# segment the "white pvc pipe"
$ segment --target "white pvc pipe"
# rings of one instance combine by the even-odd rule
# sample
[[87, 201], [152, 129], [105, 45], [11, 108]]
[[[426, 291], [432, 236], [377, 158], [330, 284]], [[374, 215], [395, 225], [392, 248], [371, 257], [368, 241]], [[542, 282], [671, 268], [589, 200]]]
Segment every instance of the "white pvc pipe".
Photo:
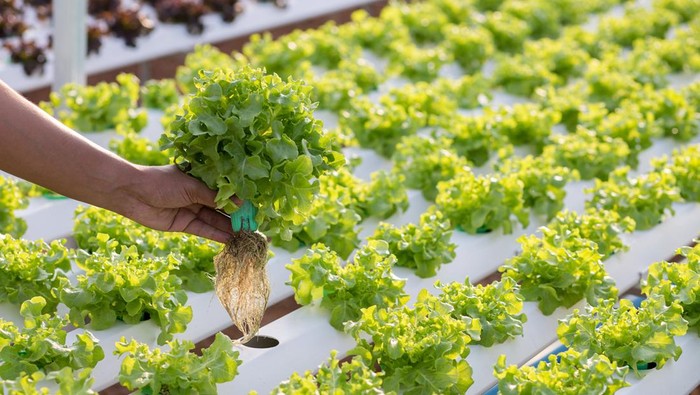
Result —
[[87, 47], [86, 21], [87, 17], [87, 0], [54, 0], [53, 11], [54, 18], [53, 33], [54, 75], [52, 90], [57, 91], [65, 84], [71, 82], [77, 83], [82, 85], [86, 84], [85, 64]]

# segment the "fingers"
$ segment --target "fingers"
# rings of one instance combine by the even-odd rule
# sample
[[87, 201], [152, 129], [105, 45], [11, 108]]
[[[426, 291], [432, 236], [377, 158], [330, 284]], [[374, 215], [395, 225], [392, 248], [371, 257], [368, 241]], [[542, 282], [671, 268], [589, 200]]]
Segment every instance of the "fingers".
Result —
[[198, 216], [195, 212], [185, 209], [179, 209], [169, 230], [169, 231], [173, 231], [189, 233], [197, 236], [202, 237], [222, 243], [226, 243], [229, 239], [231, 235], [230, 232], [224, 231], [210, 223], [206, 222]]
[[189, 208], [196, 214], [198, 218], [206, 223], [211, 225], [216, 228], [232, 235], [233, 231], [229, 217], [219, 212], [208, 207], [197, 205], [195, 205]]
[[[212, 208], [218, 207], [215, 201], [217, 195], [216, 191], [212, 190], [204, 183], [188, 175], [186, 175], [189, 181], [186, 185], [185, 190], [188, 196], [190, 202], [203, 205]], [[231, 199], [237, 206], [241, 206], [244, 202], [234, 195]]]

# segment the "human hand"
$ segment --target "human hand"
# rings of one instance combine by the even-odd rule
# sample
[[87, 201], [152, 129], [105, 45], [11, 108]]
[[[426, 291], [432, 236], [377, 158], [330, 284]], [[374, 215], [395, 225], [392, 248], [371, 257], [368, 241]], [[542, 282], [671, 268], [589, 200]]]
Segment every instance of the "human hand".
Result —
[[[133, 181], [125, 186], [127, 190], [117, 195], [130, 197], [125, 204], [117, 203], [117, 207], [124, 206], [117, 211], [121, 214], [141, 224], [157, 230], [189, 233], [223, 243], [227, 242], [233, 232], [229, 217], [215, 210], [215, 201], [216, 191], [211, 190], [202, 182], [180, 171], [176, 166], [139, 166], [139, 179]], [[239, 199], [236, 204], [242, 203]]]

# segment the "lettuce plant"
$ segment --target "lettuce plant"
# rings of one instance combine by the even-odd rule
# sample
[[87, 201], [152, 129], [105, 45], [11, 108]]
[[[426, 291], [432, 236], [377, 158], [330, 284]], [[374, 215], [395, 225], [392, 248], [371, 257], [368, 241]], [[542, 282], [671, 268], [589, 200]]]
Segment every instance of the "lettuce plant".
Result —
[[444, 27], [445, 44], [448, 51], [452, 53], [456, 62], [460, 65], [463, 71], [468, 74], [472, 74], [481, 70], [485, 62], [491, 57], [495, 50], [492, 34], [482, 26], [468, 26], [460, 24], [451, 24]]
[[564, 84], [564, 79], [549, 70], [546, 62], [538, 58], [531, 58], [521, 55], [502, 55], [498, 60], [493, 76], [495, 85], [501, 87], [507, 92], [512, 94], [526, 97], [530, 97], [540, 88], [547, 86], [560, 86]]
[[700, 202], [700, 185], [697, 181], [700, 177], [700, 146], [696, 145], [690, 145], [683, 148], [674, 150], [669, 161], [667, 157], [660, 158], [652, 162], [657, 172], [663, 172], [666, 168], [675, 178], [675, 183], [680, 192], [680, 196], [686, 201], [696, 202]]
[[435, 138], [420, 136], [408, 136], [400, 141], [393, 156], [394, 169], [397, 173], [405, 175], [407, 187], [420, 190], [427, 200], [434, 200], [438, 193], [436, 186], [440, 181], [448, 181], [454, 178], [457, 173], [469, 171], [466, 159], [451, 151], [449, 145], [449, 140], [444, 138]]
[[369, 240], [386, 241], [390, 252], [396, 257], [396, 266], [406, 267], [414, 269], [417, 276], [423, 278], [435, 276], [441, 265], [454, 261], [456, 245], [450, 241], [453, 233], [449, 222], [438, 210], [431, 210], [421, 215], [418, 225], [410, 223], [400, 227], [381, 222]]
[[481, 328], [480, 332], [474, 331], [468, 333], [472, 338], [472, 343], [488, 347], [499, 344], [523, 334], [523, 324], [527, 319], [525, 314], [521, 313], [523, 306], [523, 298], [519, 292], [519, 288], [516, 282], [509, 278], [504, 278], [499, 281], [495, 281], [485, 286], [480, 284], [473, 286], [466, 277], [464, 283], [454, 282], [446, 284], [436, 283], [436, 287], [441, 291], [439, 298], [442, 302], [449, 304], [454, 308], [451, 314], [453, 318], [467, 320], [468, 326], [472, 326], [471, 321], [478, 321]]
[[315, 108], [310, 96], [312, 88], [292, 79], [284, 81], [278, 76], [265, 74], [263, 70], [246, 67], [239, 70], [202, 71], [196, 81], [197, 91], [183, 107], [184, 116], [179, 114], [161, 138], [161, 146], [172, 150], [177, 164], [182, 170], [199, 179], [218, 192], [215, 198], [216, 206], [229, 214], [239, 209], [231, 198], [235, 195], [241, 200], [248, 201], [258, 210], [255, 220], [260, 231], [279, 235], [285, 242], [292, 239], [292, 230], [290, 224], [303, 222], [311, 205], [313, 196], [318, 190], [318, 177], [323, 173], [341, 166], [346, 162], [328, 137], [322, 133], [322, 124], [312, 116]]
[[655, 363], [657, 369], [662, 368], [668, 359], [672, 358], [676, 360], [680, 357], [682, 350], [675, 342], [674, 338], [685, 334], [688, 328], [687, 322], [682, 317], [683, 309], [677, 301], [669, 301], [667, 306], [663, 296], [653, 296], [644, 300], [637, 309], [629, 299], [621, 299], [617, 308], [615, 299], [603, 300], [595, 307], [589, 305], [583, 313], [576, 309], [572, 315], [561, 321], [557, 330], [557, 335], [564, 345], [580, 352], [587, 350], [592, 353], [602, 354], [620, 365], [628, 366], [637, 374], [650, 363]]
[[530, 208], [533, 214], [544, 216], [548, 220], [552, 219], [564, 206], [564, 199], [566, 195], [565, 187], [567, 183], [578, 179], [578, 173], [566, 167], [557, 166], [552, 159], [545, 156], [534, 157], [530, 155], [521, 158], [516, 157], [504, 160], [496, 165], [497, 171], [507, 177], [512, 177], [523, 183], [523, 204], [525, 208]]
[[28, 207], [29, 202], [23, 194], [17, 182], [9, 178], [0, 176], [0, 234], [7, 234], [16, 237], [21, 237], [26, 231], [27, 226], [25, 220], [15, 215], [15, 211]]
[[447, 138], [450, 142], [451, 150], [463, 157], [476, 166], [481, 166], [485, 164], [494, 152], [503, 147], [508, 143], [507, 138], [496, 131], [493, 124], [489, 121], [487, 117], [473, 117], [457, 115], [447, 121], [442, 126], [443, 130], [439, 133], [441, 137]]
[[166, 165], [170, 163], [170, 153], [166, 150], [160, 151], [158, 144], [149, 139], [132, 132], [128, 132], [120, 139], [112, 139], [109, 143], [109, 149], [121, 157], [133, 163], [149, 166]]
[[365, 148], [373, 149], [385, 157], [391, 157], [395, 150], [396, 144], [405, 136], [414, 134], [420, 125], [405, 108], [397, 104], [388, 102], [376, 104], [365, 98], [359, 98], [352, 102], [351, 109], [341, 112], [339, 122], [341, 128], [352, 132], [360, 145]]
[[449, 17], [439, 9], [438, 6], [431, 2], [407, 3], [396, 2], [383, 9], [379, 17], [383, 22], [395, 25], [401, 25], [407, 28], [413, 41], [419, 44], [439, 43], [444, 39], [443, 28], [449, 24]]
[[40, 107], [70, 128], [83, 132], [97, 132], [115, 128], [120, 124], [127, 124], [134, 130], [138, 132], [144, 128], [147, 121], [146, 112], [136, 110], [140, 91], [138, 78], [134, 75], [122, 73], [116, 77], [116, 82], [109, 83], [103, 82], [93, 86], [79, 86], [75, 84], [67, 84], [61, 88], [59, 92], [52, 92], [49, 102], [41, 102]]
[[467, 345], [471, 339], [466, 333], [468, 325], [462, 320], [455, 319], [450, 315], [453, 309], [450, 305], [443, 303], [423, 289], [418, 295], [416, 303], [413, 307], [406, 306], [389, 309], [373, 306], [363, 309], [357, 321], [347, 322], [344, 329], [355, 338], [357, 345], [349, 353], [370, 366], [377, 364], [384, 373], [383, 390], [406, 394], [438, 393], [443, 394], [464, 394], [473, 382], [471, 368], [466, 360], [469, 350]]
[[217, 392], [216, 384], [231, 381], [238, 373], [238, 367], [241, 363], [238, 351], [234, 349], [234, 344], [224, 333], [217, 333], [214, 342], [208, 347], [201, 349], [201, 355], [193, 352], [196, 344], [187, 340], [177, 340], [168, 342], [169, 352], [161, 349], [150, 349], [147, 344], [139, 343], [133, 339], [129, 342], [123, 337], [116, 344], [114, 354], [124, 356], [119, 373], [119, 382], [130, 391], [137, 391], [142, 394], [160, 394], [167, 393], [172, 394], [197, 393], [204, 394]]
[[97, 339], [88, 331], [76, 335], [75, 340], [71, 343], [67, 343], [67, 334], [64, 328], [68, 325], [68, 320], [64, 317], [41, 312], [47, 311], [45, 298], [36, 296], [22, 303], [20, 311], [24, 321], [24, 327], [18, 327], [13, 323], [0, 319], [0, 378], [12, 380], [38, 372], [45, 374], [67, 368], [75, 369], [94, 368], [98, 362], [104, 358], [104, 352]]
[[629, 167], [623, 167], [613, 171], [608, 181], [596, 180], [594, 187], [583, 192], [592, 194], [591, 198], [585, 202], [587, 208], [616, 211], [620, 216], [632, 218], [635, 222], [635, 230], [647, 230], [661, 222], [667, 212], [674, 213], [672, 204], [681, 200], [681, 196], [677, 187], [675, 178], [671, 172], [667, 170], [656, 172], [652, 172], [632, 178], [628, 176]]
[[333, 350], [329, 359], [314, 372], [307, 370], [301, 375], [295, 372], [288, 378], [271, 391], [271, 395], [283, 395], [295, 393], [329, 393], [338, 392], [350, 394], [361, 394], [382, 393], [382, 372], [375, 372], [372, 368], [356, 358], [342, 364], [337, 357], [337, 351]]
[[42, 305], [47, 313], [54, 313], [58, 304], [58, 292], [62, 286], [68, 286], [67, 274], [71, 271], [70, 253], [61, 241], [53, 241], [49, 244], [42, 241], [32, 241], [21, 239], [17, 239], [8, 234], [0, 234], [0, 302], [8, 302], [19, 304], [34, 297], [43, 297]]
[[179, 94], [177, 90], [176, 81], [172, 79], [163, 79], [161, 80], [149, 80], [141, 87], [141, 96], [144, 107], [162, 110], [164, 110], [168, 107], [179, 102]]
[[506, 235], [513, 232], [513, 220], [517, 219], [524, 228], [529, 224], [529, 213], [524, 209], [523, 192], [523, 184], [518, 180], [511, 178], [499, 178], [492, 176], [476, 176], [471, 171], [458, 172], [453, 179], [438, 183], [438, 194], [435, 201], [438, 208], [450, 221], [452, 225], [470, 234], [487, 232], [501, 227]]
[[542, 156], [551, 158], [557, 165], [569, 168], [578, 172], [582, 180], [589, 180], [594, 178], [606, 180], [613, 170], [627, 162], [630, 154], [630, 149], [624, 141], [618, 138], [612, 138], [608, 136], [597, 136], [595, 132], [579, 127], [575, 134], [563, 135], [551, 135], [548, 140], [552, 143], [544, 147]]
[[483, 76], [480, 72], [475, 74], [462, 76], [456, 79], [446, 78], [438, 78], [432, 83], [438, 90], [457, 103], [458, 108], [471, 109], [486, 105], [492, 98], [491, 92], [492, 85], [492, 81]]
[[518, 240], [522, 250], [520, 254], [509, 259], [499, 270], [505, 278], [511, 278], [520, 284], [522, 296], [528, 301], [536, 301], [543, 314], [550, 315], [559, 307], [569, 308], [584, 298], [591, 304], [595, 304], [599, 298], [609, 299], [617, 297], [617, 290], [614, 285], [614, 280], [608, 276], [595, 243], [572, 234], [561, 235], [547, 228], [541, 228], [542, 237], [523, 235]]
[[285, 266], [290, 272], [289, 284], [294, 290], [295, 300], [302, 305], [307, 305], [320, 300], [320, 306], [330, 311], [330, 323], [335, 328], [341, 331], [345, 322], [359, 319], [362, 315], [362, 310], [371, 306], [375, 308], [386, 308], [403, 305], [410, 299], [404, 291], [405, 279], [399, 279], [390, 271], [397, 258], [392, 255], [386, 242], [374, 240], [359, 249], [352, 262], [342, 267], [339, 255], [322, 244], [316, 244], [304, 255]]
[[607, 111], [601, 107], [589, 106], [593, 110], [581, 115], [581, 123], [592, 130], [595, 130], [598, 136], [606, 136], [615, 139], [621, 139], [626, 143], [630, 151], [626, 163], [635, 168], [638, 166], [638, 157], [641, 152], [651, 146], [654, 138], [660, 136], [660, 129], [652, 113], [643, 111], [636, 105], [625, 103], [622, 106], [611, 112]]
[[[358, 230], [356, 226], [363, 219], [355, 210], [354, 201], [350, 199], [352, 193], [347, 186], [336, 182], [338, 176], [330, 172], [319, 177], [320, 190], [306, 213], [306, 217], [300, 224], [290, 224], [288, 228], [292, 235], [291, 240], [285, 240], [278, 234], [270, 233], [273, 244], [293, 252], [303, 246], [310, 246], [316, 243], [323, 243], [336, 252], [345, 260], [359, 243]], [[354, 185], [349, 188], [359, 187]]]
[[406, 211], [409, 205], [408, 195], [405, 186], [405, 177], [395, 172], [379, 171], [371, 173], [370, 182], [363, 187], [356, 203], [355, 209], [362, 218], [373, 217], [380, 219], [386, 219], [400, 211], [402, 212]]
[[682, 316], [688, 323], [689, 330], [694, 331], [700, 334], [700, 247], [696, 246], [692, 247], [684, 247], [678, 250], [679, 254], [686, 258], [686, 262], [679, 263], [659, 262], [652, 264], [648, 269], [648, 275], [641, 285], [642, 292], [651, 298], [659, 295], [663, 297], [667, 304], [678, 302], [683, 309]]
[[430, 83], [422, 82], [405, 85], [399, 88], [395, 88], [390, 91], [388, 96], [384, 96], [379, 100], [383, 103], [391, 102], [404, 108], [411, 116], [415, 120], [420, 122], [420, 126], [436, 126], [443, 122], [443, 120], [450, 117], [457, 110], [457, 102], [451, 97], [436, 86]]
[[570, 235], [594, 242], [597, 246], [598, 251], [601, 255], [601, 259], [604, 260], [616, 253], [625, 251], [629, 248], [623, 241], [620, 236], [623, 233], [629, 233], [635, 230], [635, 223], [633, 219], [629, 217], [623, 217], [615, 211], [588, 209], [582, 214], [566, 210], [560, 212], [548, 223], [547, 228], [555, 232], [563, 237]]
[[423, 48], [409, 42], [397, 42], [392, 44], [389, 50], [388, 57], [389, 61], [388, 72], [394, 75], [400, 75], [412, 81], [431, 81], [437, 78], [440, 69], [443, 65], [452, 61], [452, 54], [447, 51], [441, 46], [429, 47]]
[[165, 258], [174, 257], [178, 263], [170, 272], [180, 278], [184, 289], [195, 292], [204, 292], [214, 289], [211, 277], [214, 273], [213, 257], [218, 253], [220, 248], [217, 243], [198, 237], [182, 233], [175, 233], [156, 231], [141, 225], [127, 218], [107, 210], [95, 207], [78, 207], [75, 213], [73, 235], [79, 247], [89, 252], [94, 252], [100, 249], [103, 243], [97, 235], [103, 233], [123, 247], [134, 246], [140, 255], [146, 258], [155, 257]]
[[613, 42], [622, 46], [631, 46], [636, 39], [641, 39], [649, 36], [663, 38], [670, 27], [676, 24], [678, 20], [677, 14], [661, 8], [653, 9], [647, 9], [643, 7], [627, 7], [624, 16], [620, 17], [609, 16], [601, 18], [598, 28], [598, 33], [599, 37], [602, 41]]
[[235, 53], [231, 55], [224, 53], [212, 45], [207, 44], [195, 45], [193, 51], [187, 54], [183, 65], [177, 68], [175, 78], [179, 90], [185, 94], [192, 94], [197, 92], [195, 81], [199, 74], [200, 70], [231, 69], [236, 70], [248, 63], [247, 59], [240, 54]]
[[385, 19], [376, 18], [370, 15], [366, 10], [361, 9], [351, 13], [351, 22], [339, 27], [339, 37], [348, 39], [377, 54], [383, 55], [389, 50], [393, 43], [400, 42], [410, 42], [411, 38], [410, 33], [407, 27], [401, 24], [391, 23]]
[[136, 324], [149, 318], [162, 330], [157, 339], [160, 345], [172, 338], [173, 334], [184, 332], [192, 317], [192, 308], [186, 305], [187, 295], [181, 288], [181, 280], [170, 272], [178, 265], [175, 256], [165, 258], [145, 258], [139, 254], [135, 247], [122, 247], [120, 252], [115, 251], [118, 246], [117, 242], [109, 239], [106, 234], [99, 234], [95, 237], [100, 241], [100, 249], [92, 254], [78, 252], [78, 264], [86, 273], [78, 276], [75, 288], [64, 288], [60, 290], [60, 299], [70, 310], [69, 316], [72, 324], [81, 327], [85, 325], [88, 318], [92, 329], [101, 330], [112, 327], [118, 319], [128, 324]]
[[561, 29], [560, 18], [560, 9], [549, 0], [533, 0], [525, 2], [514, 0], [506, 0], [500, 9], [501, 13], [512, 15], [526, 22], [530, 31], [529, 35], [534, 39], [546, 37], [557, 37]]
[[587, 85], [579, 81], [562, 87], [555, 87], [549, 86], [536, 89], [534, 93], [534, 99], [545, 108], [549, 108], [561, 114], [561, 118], [560, 123], [566, 127], [567, 131], [571, 133], [575, 131], [580, 122], [581, 116], [587, 111], [588, 107], [593, 107], [598, 104], [589, 104], [586, 99], [589, 93]]
[[539, 151], [551, 133], [552, 127], [561, 120], [561, 114], [550, 109], [542, 107], [536, 104], [529, 104], [517, 104], [511, 107], [502, 107], [496, 111], [489, 109], [485, 109], [485, 115], [492, 126], [495, 132], [504, 136], [514, 145], [533, 144]]
[[[91, 368], [84, 368], [76, 370], [69, 367], [65, 367], [61, 369], [47, 374], [39, 371], [29, 374], [23, 371], [18, 378], [11, 380], [0, 380], [0, 384], [8, 394], [39, 395], [49, 394], [51, 390], [55, 390], [54, 395], [94, 395], [97, 393], [91, 389], [94, 382]], [[57, 385], [51, 385], [53, 381]]]
[[622, 101], [632, 92], [636, 92], [642, 89], [642, 85], [635, 80], [634, 76], [627, 72], [619, 71], [612, 69], [607, 63], [596, 60], [592, 60], [588, 65], [584, 75], [584, 79], [588, 84], [590, 91], [588, 98], [589, 102], [602, 102], [609, 110], [613, 110], [619, 106]]
[[506, 356], [501, 354], [494, 368], [494, 374], [498, 380], [499, 393], [506, 395], [516, 395], [526, 393], [553, 393], [565, 395], [575, 395], [583, 393], [593, 393], [603, 395], [612, 395], [622, 388], [630, 386], [625, 380], [628, 370], [626, 366], [621, 366], [604, 355], [593, 353], [586, 350], [580, 352], [570, 349], [565, 352], [549, 356], [547, 361], [541, 361], [536, 366], [526, 365], [519, 367], [515, 365], [506, 365]]
[[672, 11], [679, 17], [679, 21], [683, 23], [691, 21], [696, 16], [700, 13], [700, 4], [692, 0], [653, 0], [653, 7]]
[[497, 50], [508, 53], [517, 53], [521, 51], [527, 38], [531, 33], [531, 29], [527, 22], [509, 13], [493, 12], [487, 13], [483, 26], [492, 34], [495, 46]]

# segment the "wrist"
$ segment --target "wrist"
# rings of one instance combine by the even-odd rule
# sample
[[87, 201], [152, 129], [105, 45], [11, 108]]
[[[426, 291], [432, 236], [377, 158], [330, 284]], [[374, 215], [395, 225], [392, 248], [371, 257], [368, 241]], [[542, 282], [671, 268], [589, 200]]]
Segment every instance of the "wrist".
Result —
[[119, 163], [110, 167], [106, 174], [110, 174], [106, 181], [108, 183], [102, 190], [103, 192], [101, 197], [103, 203], [97, 205], [127, 217], [131, 217], [133, 213], [142, 203], [139, 197], [143, 193], [143, 189], [149, 184], [146, 179], [147, 173], [144, 169], [144, 166], [137, 165], [120, 159]]

